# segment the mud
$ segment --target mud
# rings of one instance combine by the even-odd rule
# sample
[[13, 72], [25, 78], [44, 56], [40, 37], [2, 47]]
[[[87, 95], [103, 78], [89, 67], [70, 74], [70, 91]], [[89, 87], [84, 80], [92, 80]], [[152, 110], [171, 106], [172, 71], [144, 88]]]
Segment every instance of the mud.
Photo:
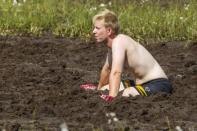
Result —
[[[179, 128], [192, 131], [197, 130], [197, 43], [182, 42], [150, 43], [145, 45], [148, 50], [152, 53], [164, 69], [173, 85], [173, 94], [169, 95], [163, 93], [148, 97], [139, 96], [134, 98], [123, 98], [119, 96], [111, 103], [106, 103], [99, 98], [99, 94], [106, 92], [92, 91], [84, 91], [79, 88], [79, 84], [90, 83], [98, 84], [99, 72], [104, 61], [106, 49], [104, 45], [98, 45], [91, 42], [85, 42], [80, 40], [51, 37], [47, 36], [42, 38], [28, 37], [0, 37], [0, 129], [5, 129], [9, 131], [14, 131], [21, 130], [26, 131], [30, 130], [41, 131], [45, 130], [52, 131], [58, 131], [62, 123], [66, 123], [70, 131], [90, 131], [98, 129], [103, 131], [120, 130], [128, 131], [130, 130], [143, 131], [162, 130], [160, 131], [175, 130]], [[128, 74], [124, 74], [124, 77], [128, 77]]]

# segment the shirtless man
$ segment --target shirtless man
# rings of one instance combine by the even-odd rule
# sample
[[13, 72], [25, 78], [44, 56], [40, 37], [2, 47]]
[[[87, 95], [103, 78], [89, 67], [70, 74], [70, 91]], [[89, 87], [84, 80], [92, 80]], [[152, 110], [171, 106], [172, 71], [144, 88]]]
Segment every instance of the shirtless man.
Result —
[[[151, 94], [154, 94], [158, 92], [162, 92], [171, 93], [172, 87], [166, 75], [161, 67], [158, 63], [148, 51], [140, 44], [128, 36], [123, 34], [119, 34], [119, 28], [118, 19], [114, 12], [113, 12], [106, 9], [100, 12], [93, 17], [93, 21], [94, 27], [93, 32], [96, 42], [101, 43], [106, 43], [108, 50], [107, 57], [104, 65], [101, 71], [99, 83], [97, 89], [102, 90], [109, 89], [109, 95], [103, 95], [100, 97], [107, 101], [111, 101], [115, 97], [117, 96], [118, 92], [123, 90], [122, 96], [128, 97], [129, 96], [133, 96], [140, 95], [147, 96]], [[135, 81], [127, 80], [121, 80], [121, 76], [123, 71], [127, 66], [131, 74], [135, 77]]]

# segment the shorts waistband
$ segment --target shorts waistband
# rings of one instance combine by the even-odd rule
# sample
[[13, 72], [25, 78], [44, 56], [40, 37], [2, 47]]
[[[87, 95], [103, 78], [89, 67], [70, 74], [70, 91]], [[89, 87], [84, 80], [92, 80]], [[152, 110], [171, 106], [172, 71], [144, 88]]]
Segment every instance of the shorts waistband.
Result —
[[151, 80], [150, 80], [139, 85], [143, 85], [142, 86], [148, 83], [152, 82], [165, 81], [170, 82], [169, 79], [165, 78], [159, 78]]

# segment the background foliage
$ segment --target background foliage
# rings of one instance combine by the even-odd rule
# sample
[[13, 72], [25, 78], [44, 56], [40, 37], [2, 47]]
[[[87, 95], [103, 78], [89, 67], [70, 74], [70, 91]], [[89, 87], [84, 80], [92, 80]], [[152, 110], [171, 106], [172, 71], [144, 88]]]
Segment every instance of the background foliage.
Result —
[[107, 0], [100, 1], [94, 0], [25, 0], [20, 0], [20, 2], [15, 2], [12, 0], [0, 0], [0, 35], [36, 35], [40, 36], [47, 32], [58, 36], [73, 37], [79, 37], [84, 39], [90, 38], [92, 30], [92, 18], [100, 9], [107, 8], [113, 10], [118, 16], [120, 21], [121, 27], [121, 32], [126, 33], [136, 39], [141, 40], [153, 39], [162, 41], [167, 40], [195, 40], [197, 37], [197, 2], [194, 0], [189, 0], [184, 2], [176, 0], [166, 2], [161, 0], [115, 0], [111, 1]]

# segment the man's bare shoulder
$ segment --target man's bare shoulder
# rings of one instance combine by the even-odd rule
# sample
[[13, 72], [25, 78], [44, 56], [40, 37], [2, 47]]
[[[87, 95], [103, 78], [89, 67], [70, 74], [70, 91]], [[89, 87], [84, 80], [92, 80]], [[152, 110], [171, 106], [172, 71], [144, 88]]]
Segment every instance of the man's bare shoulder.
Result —
[[127, 39], [131, 39], [128, 35], [122, 34], [118, 34], [115, 39], [116, 40], [122, 40]]
[[121, 46], [121, 48], [125, 46], [126, 44], [126, 38], [127, 40], [126, 35], [120, 34], [118, 35], [113, 39], [112, 48], [112, 49], [116, 48], [120, 48]]
[[118, 34], [114, 40], [114, 42], [118, 42], [131, 43], [137, 43], [134, 39], [127, 35], [123, 34], [119, 34], [119, 36]]
[[117, 48], [121, 47], [130, 48], [130, 49], [135, 47], [135, 46], [139, 44], [138, 42], [137, 42], [129, 36], [128, 35], [120, 34], [116, 36], [116, 37], [113, 41], [112, 47], [116, 48], [117, 46]]

